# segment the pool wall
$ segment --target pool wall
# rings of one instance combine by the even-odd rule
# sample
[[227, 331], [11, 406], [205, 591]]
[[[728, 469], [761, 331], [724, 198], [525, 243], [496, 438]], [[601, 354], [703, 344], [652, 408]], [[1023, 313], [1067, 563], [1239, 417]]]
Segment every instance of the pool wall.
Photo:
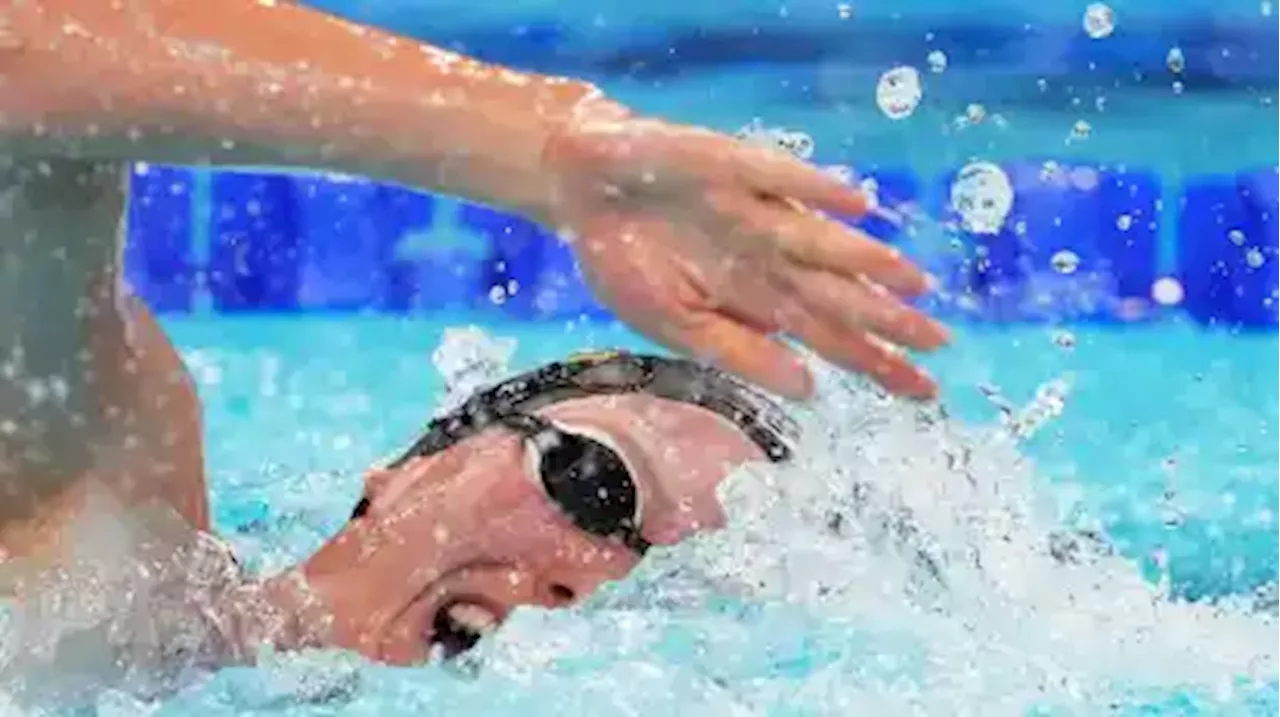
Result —
[[[1276, 331], [1278, 307], [1276, 120], [1277, 28], [1268, 3], [1113, 3], [1118, 24], [1105, 38], [1093, 38], [1081, 27], [1082, 4], [1047, 3], [1040, 9], [987, 0], [958, 14], [936, 3], [860, 3], [847, 15], [829, 4], [744, 2], [730, 14], [710, 5], [588, 8], [525, 3], [514, 9], [464, 8], [425, 20], [421, 3], [405, 2], [321, 3], [329, 9], [511, 65], [589, 77], [641, 108], [730, 130], [754, 118], [813, 133], [820, 163], [849, 166], [904, 222], [847, 219], [886, 241], [897, 243], [942, 279], [944, 291], [929, 307], [938, 313], [988, 322], [1077, 321], [1124, 323], [1184, 317], [1207, 327]], [[480, 206], [343, 176], [303, 177], [135, 165], [125, 271], [139, 294], [161, 313], [484, 310], [519, 320], [609, 319], [583, 286], [568, 248], [536, 225]], [[952, 198], [958, 174], [976, 165], [998, 168], [1013, 190], [1013, 206], [997, 225], [967, 232]], [[898, 65], [917, 66], [925, 81], [925, 100], [913, 117], [894, 122], [875, 110], [874, 89], [877, 76]]]

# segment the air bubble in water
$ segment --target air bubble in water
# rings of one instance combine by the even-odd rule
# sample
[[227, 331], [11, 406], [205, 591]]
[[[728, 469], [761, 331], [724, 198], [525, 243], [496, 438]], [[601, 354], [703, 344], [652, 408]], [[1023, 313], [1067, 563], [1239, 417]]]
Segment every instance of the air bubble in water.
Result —
[[846, 20], [852, 17], [853, 11], [852, 5], [847, 3], [842, 3], [837, 5], [837, 12], [840, 19]]
[[1243, 246], [1247, 238], [1242, 230], [1232, 228], [1234, 229], [1229, 230], [1227, 234], [1228, 240], [1233, 244], [1237, 246]]
[[931, 71], [935, 73], [942, 73], [947, 69], [948, 63], [948, 59], [946, 54], [940, 50], [932, 50], [927, 57], [927, 62]]
[[1133, 221], [1132, 215], [1122, 214], [1117, 217], [1116, 224], [1117, 228], [1121, 231], [1127, 231], [1132, 227]]
[[1070, 349], [1075, 347], [1076, 343], [1076, 338], [1074, 334], [1067, 331], [1056, 331], [1053, 336], [1053, 340], [1054, 344], [1063, 349]]
[[923, 94], [919, 73], [915, 68], [907, 66], [898, 66], [887, 71], [880, 78], [876, 87], [876, 102], [883, 113], [892, 120], [901, 120], [911, 115], [920, 103]]
[[1051, 257], [1050, 262], [1053, 269], [1057, 272], [1065, 275], [1074, 273], [1079, 267], [1080, 259], [1078, 255], [1067, 249], [1056, 251]]
[[967, 165], [959, 171], [950, 189], [950, 206], [959, 216], [965, 230], [981, 234], [994, 234], [999, 232], [1012, 208], [1014, 192], [1009, 178], [1001, 168], [989, 162], [977, 162]]
[[1108, 37], [1114, 32], [1115, 22], [1114, 12], [1111, 7], [1103, 3], [1091, 3], [1086, 9], [1083, 20], [1083, 26], [1087, 34], [1094, 39], [1102, 39]]
[[1255, 269], [1261, 268], [1265, 263], [1265, 257], [1262, 251], [1256, 247], [1250, 247], [1245, 254], [1245, 259], [1246, 263], [1250, 268]]
[[489, 298], [490, 302], [496, 305], [500, 305], [504, 304], [507, 298], [507, 294], [504, 286], [500, 285], [493, 285], [489, 291]]
[[1168, 52], [1166, 59], [1166, 65], [1170, 72], [1177, 73], [1182, 73], [1185, 68], [1185, 57], [1183, 51], [1177, 47], [1173, 47]]
[[1182, 81], [1176, 81], [1172, 84], [1172, 88], [1175, 94], [1181, 94], [1184, 90], [1184, 85]]
[[1092, 128], [1090, 124], [1083, 120], [1078, 120], [1073, 126], [1071, 130], [1071, 139], [1076, 140], [1082, 140], [1086, 139], [1090, 136]]
[[1160, 305], [1169, 306], [1177, 305], [1183, 300], [1184, 294], [1184, 290], [1181, 284], [1177, 279], [1170, 277], [1163, 277], [1153, 282], [1151, 293], [1153, 300]]

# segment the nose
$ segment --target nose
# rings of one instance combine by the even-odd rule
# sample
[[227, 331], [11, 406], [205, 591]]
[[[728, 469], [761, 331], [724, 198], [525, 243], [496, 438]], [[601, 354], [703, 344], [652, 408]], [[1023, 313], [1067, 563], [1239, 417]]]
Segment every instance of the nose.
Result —
[[573, 604], [588, 597], [606, 583], [622, 579], [629, 571], [612, 571], [573, 569], [561, 569], [542, 576], [538, 586], [539, 599], [545, 605], [551, 607], [561, 607]]
[[640, 556], [613, 542], [590, 538], [572, 532], [562, 536], [555, 549], [542, 554], [542, 559], [537, 561], [538, 588], [539, 598], [548, 606], [561, 606], [574, 603], [588, 596], [605, 583], [620, 580], [639, 564]]

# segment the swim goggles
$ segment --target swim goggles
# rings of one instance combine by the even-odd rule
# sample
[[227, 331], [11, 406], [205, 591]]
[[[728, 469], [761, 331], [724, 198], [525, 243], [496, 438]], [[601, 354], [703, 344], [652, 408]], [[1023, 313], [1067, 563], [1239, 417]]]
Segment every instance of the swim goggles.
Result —
[[[535, 412], [565, 400], [602, 395], [643, 394], [703, 407], [732, 422], [776, 464], [790, 459], [799, 428], [771, 399], [744, 383], [713, 368], [687, 360], [614, 351], [578, 355], [517, 376], [470, 397], [461, 407], [430, 422], [421, 437], [388, 467], [394, 470], [411, 460], [436, 454], [484, 431], [501, 427], [521, 435], [548, 499], [578, 528], [597, 537], [615, 540], [642, 556], [651, 545], [640, 535], [642, 507], [633, 471], [619, 451], [600, 439], [555, 423]], [[367, 497], [358, 504], [351, 518], [360, 518], [368, 508]]]

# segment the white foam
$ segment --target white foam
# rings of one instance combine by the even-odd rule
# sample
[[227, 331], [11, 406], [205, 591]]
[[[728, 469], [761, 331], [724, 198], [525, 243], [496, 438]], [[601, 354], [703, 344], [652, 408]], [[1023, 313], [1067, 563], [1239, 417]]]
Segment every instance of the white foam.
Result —
[[[487, 663], [499, 676], [539, 686], [574, 664], [601, 680], [638, 663], [665, 676], [672, 690], [693, 680], [725, 694], [718, 709], [766, 712], [785, 706], [816, 715], [854, 712], [1023, 714], [1047, 706], [1094, 714], [1153, 695], [1158, 700], [1189, 690], [1212, 702], [1237, 705], [1258, 682], [1276, 679], [1275, 619], [1245, 610], [1174, 602], [1127, 560], [1081, 545], [1077, 562], [1062, 562], [1050, 553], [1055, 515], [1018, 443], [1066, 408], [1066, 379], [1049, 379], [1033, 401], [996, 426], [969, 428], [952, 421], [941, 411], [890, 400], [862, 383], [823, 373], [818, 394], [824, 397], [806, 418], [807, 436], [796, 463], [780, 471], [759, 465], [741, 470], [722, 487], [731, 526], [672, 548], [657, 550], [631, 578], [594, 597], [587, 608], [571, 612], [519, 611], [488, 646]], [[671, 640], [683, 640], [695, 653], [671, 657]], [[629, 695], [635, 687], [622, 678], [613, 688]], [[785, 674], [793, 662], [804, 680]]]

